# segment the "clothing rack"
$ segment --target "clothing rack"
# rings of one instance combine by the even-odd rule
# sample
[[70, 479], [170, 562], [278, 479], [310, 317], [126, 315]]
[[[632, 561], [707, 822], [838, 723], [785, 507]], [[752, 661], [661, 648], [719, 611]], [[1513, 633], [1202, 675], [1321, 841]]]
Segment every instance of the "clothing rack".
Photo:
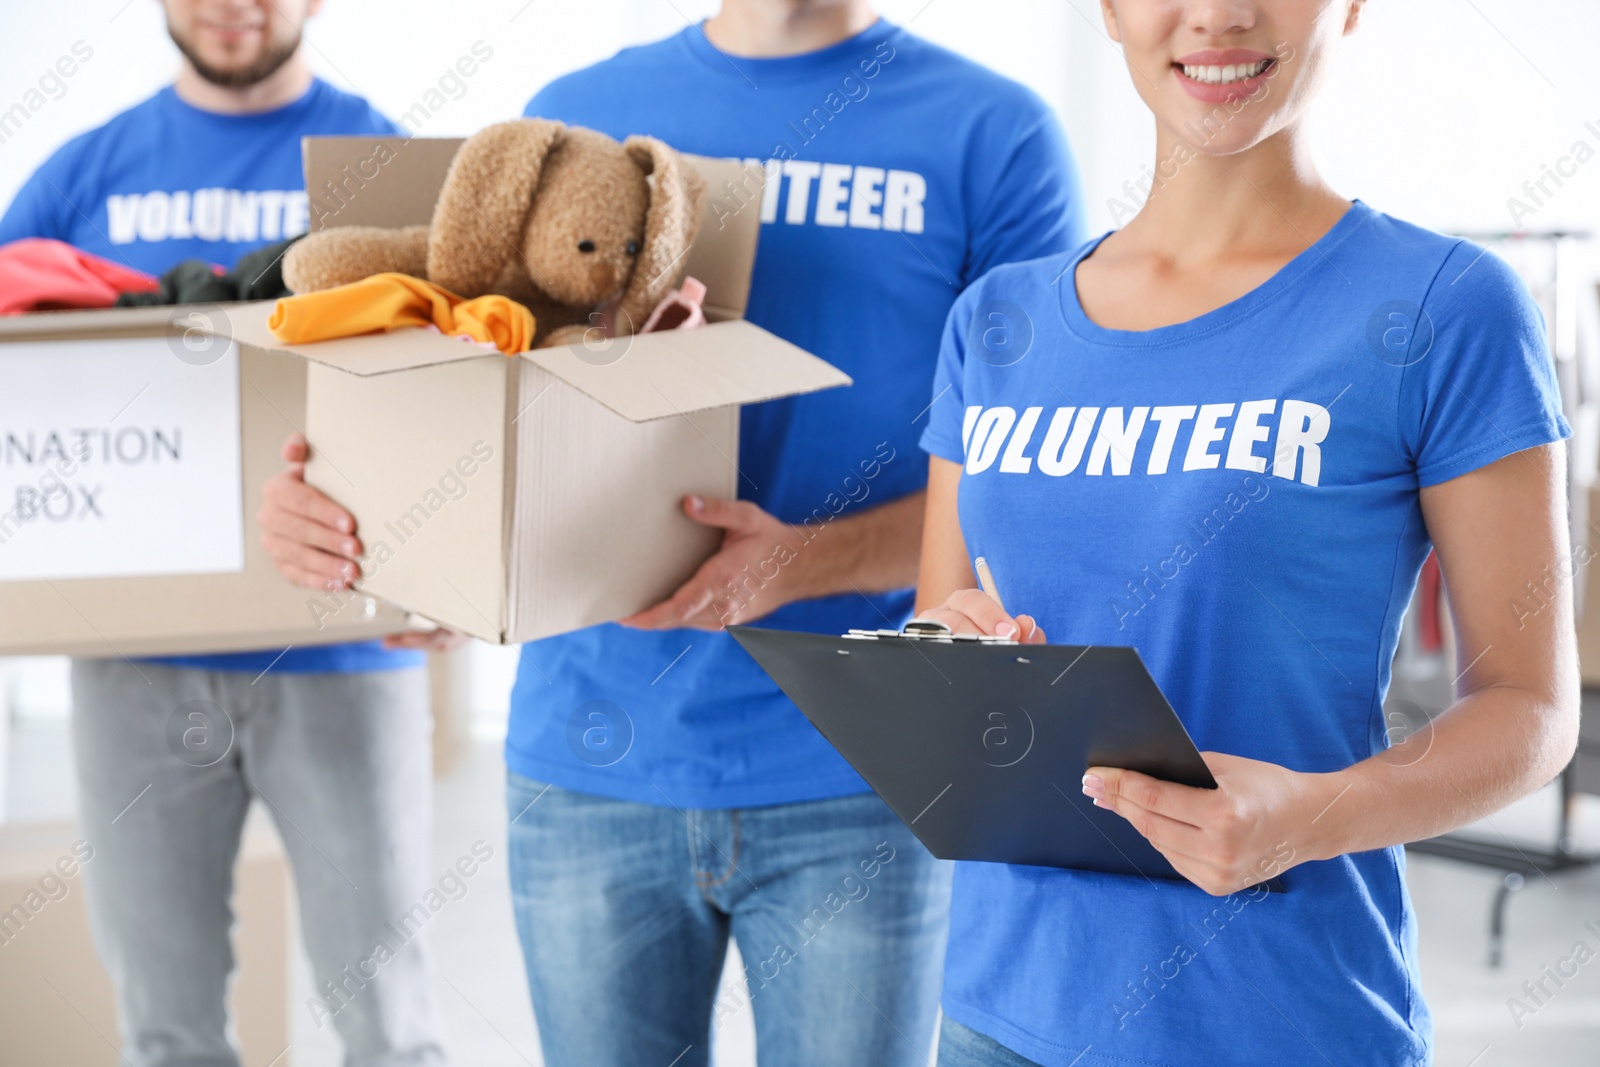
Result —
[[[1582, 793], [1600, 794], [1600, 690], [1586, 689], [1582, 695], [1582, 729], [1577, 753], [1558, 777], [1559, 803], [1553, 843], [1545, 845], [1486, 839], [1475, 834], [1452, 833], [1409, 844], [1407, 850], [1502, 872], [1490, 904], [1488, 965], [1497, 968], [1503, 963], [1506, 911], [1510, 898], [1536, 876], [1547, 881], [1554, 875], [1600, 866], [1600, 854], [1579, 853], [1571, 830], [1576, 799]], [[1582, 244], [1592, 238], [1588, 231], [1553, 230], [1536, 232], [1461, 232], [1456, 235], [1484, 244], [1534, 242], [1550, 245], [1551, 265], [1548, 298], [1550, 348], [1566, 416], [1575, 427], [1592, 423], [1581, 416], [1600, 402], [1600, 341], [1595, 338], [1586, 352], [1580, 341], [1580, 312], [1586, 280], [1576, 262]], [[1412, 704], [1430, 720], [1453, 701], [1453, 680], [1440, 691], [1438, 679], [1451, 679], [1450, 650], [1420, 631], [1419, 618], [1444, 612], [1441, 586], [1421, 582], [1418, 594], [1441, 598], [1427, 611], [1418, 611], [1418, 600], [1408, 611], [1394, 678], [1410, 683], [1414, 695], [1398, 694], [1397, 703]], [[1573, 533], [1587, 535], [1587, 480], [1574, 462], [1569, 487]], [[1433, 682], [1432, 693], [1419, 693], [1419, 682]], [[1427, 724], [1412, 722], [1412, 733]], [[1417, 657], [1438, 657], [1433, 663]]]

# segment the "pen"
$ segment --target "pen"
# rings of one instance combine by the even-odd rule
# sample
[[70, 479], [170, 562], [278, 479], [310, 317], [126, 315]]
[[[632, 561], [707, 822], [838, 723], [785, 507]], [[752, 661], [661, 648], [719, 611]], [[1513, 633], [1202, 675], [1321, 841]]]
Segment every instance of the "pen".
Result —
[[982, 589], [1004, 612], [1005, 608], [990, 568], [985, 557], [979, 556], [974, 560], [974, 568]]

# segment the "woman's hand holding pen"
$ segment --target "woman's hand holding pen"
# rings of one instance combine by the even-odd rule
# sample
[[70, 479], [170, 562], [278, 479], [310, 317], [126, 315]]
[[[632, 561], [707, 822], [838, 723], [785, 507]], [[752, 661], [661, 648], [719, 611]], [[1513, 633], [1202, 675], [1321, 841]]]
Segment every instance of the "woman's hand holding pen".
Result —
[[954, 592], [944, 604], [921, 614], [918, 618], [945, 623], [954, 633], [969, 634], [980, 634], [1010, 638], [1026, 644], [1045, 644], [1045, 635], [1033, 618], [1026, 614], [1014, 616], [1008, 614], [995, 598], [979, 589], [965, 589]]

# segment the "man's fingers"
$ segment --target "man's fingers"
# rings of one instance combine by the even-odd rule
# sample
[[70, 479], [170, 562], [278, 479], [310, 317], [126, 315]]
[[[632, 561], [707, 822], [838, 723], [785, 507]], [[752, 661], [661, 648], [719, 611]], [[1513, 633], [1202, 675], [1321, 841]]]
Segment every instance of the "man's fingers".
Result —
[[306, 518], [289, 510], [263, 508], [258, 520], [263, 532], [318, 549], [330, 554], [356, 561], [361, 554], [361, 544], [357, 538]]
[[387, 636], [383, 640], [383, 647], [387, 649], [408, 649], [435, 652], [450, 651], [466, 643], [468, 636], [451, 630], [442, 628], [429, 631], [407, 631]]
[[623, 625], [641, 629], [677, 628], [686, 625], [689, 619], [707, 610], [711, 605], [714, 598], [713, 590], [701, 573], [697, 573], [676, 591], [667, 600], [618, 621]]
[[331, 592], [344, 588], [344, 584], [341, 580], [326, 577], [291, 564], [277, 562], [277, 568], [293, 585], [322, 592]]
[[282, 508], [326, 527], [348, 534], [355, 532], [355, 522], [353, 516], [318, 490], [305, 484], [297, 478], [279, 474], [266, 483], [263, 494], [263, 512], [270, 508]]
[[304, 543], [264, 531], [261, 544], [284, 573], [296, 571], [312, 576], [314, 580], [309, 583], [312, 588], [326, 588], [329, 581], [337, 582], [337, 588], [342, 588], [360, 576], [360, 570], [356, 563], [311, 547]]
[[696, 521], [711, 526], [732, 530], [743, 530], [753, 528], [766, 515], [758, 506], [750, 502], [692, 495], [684, 498], [683, 505], [685, 513]]
[[281, 453], [284, 460], [290, 463], [302, 463], [309, 457], [309, 448], [305, 437], [297, 432], [289, 436], [282, 447]]

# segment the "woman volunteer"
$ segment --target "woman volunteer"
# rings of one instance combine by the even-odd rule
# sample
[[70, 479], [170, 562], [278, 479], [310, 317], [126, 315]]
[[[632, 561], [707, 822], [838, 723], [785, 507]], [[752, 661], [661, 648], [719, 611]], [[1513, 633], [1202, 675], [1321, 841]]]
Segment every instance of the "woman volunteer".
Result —
[[[946, 969], [940, 1064], [1104, 1067], [1310, 1063], [1392, 1065], [1429, 1062], [1432, 1023], [1419, 993], [1416, 926], [1405, 888], [1402, 844], [1473, 821], [1551, 780], [1575, 749], [1578, 687], [1570, 601], [1562, 420], [1539, 313], [1513, 272], [1494, 256], [1339, 197], [1320, 180], [1309, 156], [1304, 115], [1341, 39], [1355, 28], [1364, 0], [1102, 0], [1105, 19], [1157, 124], [1157, 165], [1150, 199], [1127, 226], [1070, 254], [997, 269], [966, 291], [951, 312], [925, 445], [932, 457], [920, 598], [926, 613], [962, 631], [1136, 647], [1210, 763], [1220, 788], [1197, 791], [1112, 768], [1088, 767], [1081, 789], [1137, 828], [1193, 883], [995, 864], [959, 864]], [[1393, 745], [1382, 708], [1401, 619], [1431, 545], [1443, 566], [1459, 650], [1461, 698], [1428, 728]], [[986, 557], [1014, 617], [972, 585], [972, 556]], [[1285, 892], [1250, 887], [1281, 874]]]

